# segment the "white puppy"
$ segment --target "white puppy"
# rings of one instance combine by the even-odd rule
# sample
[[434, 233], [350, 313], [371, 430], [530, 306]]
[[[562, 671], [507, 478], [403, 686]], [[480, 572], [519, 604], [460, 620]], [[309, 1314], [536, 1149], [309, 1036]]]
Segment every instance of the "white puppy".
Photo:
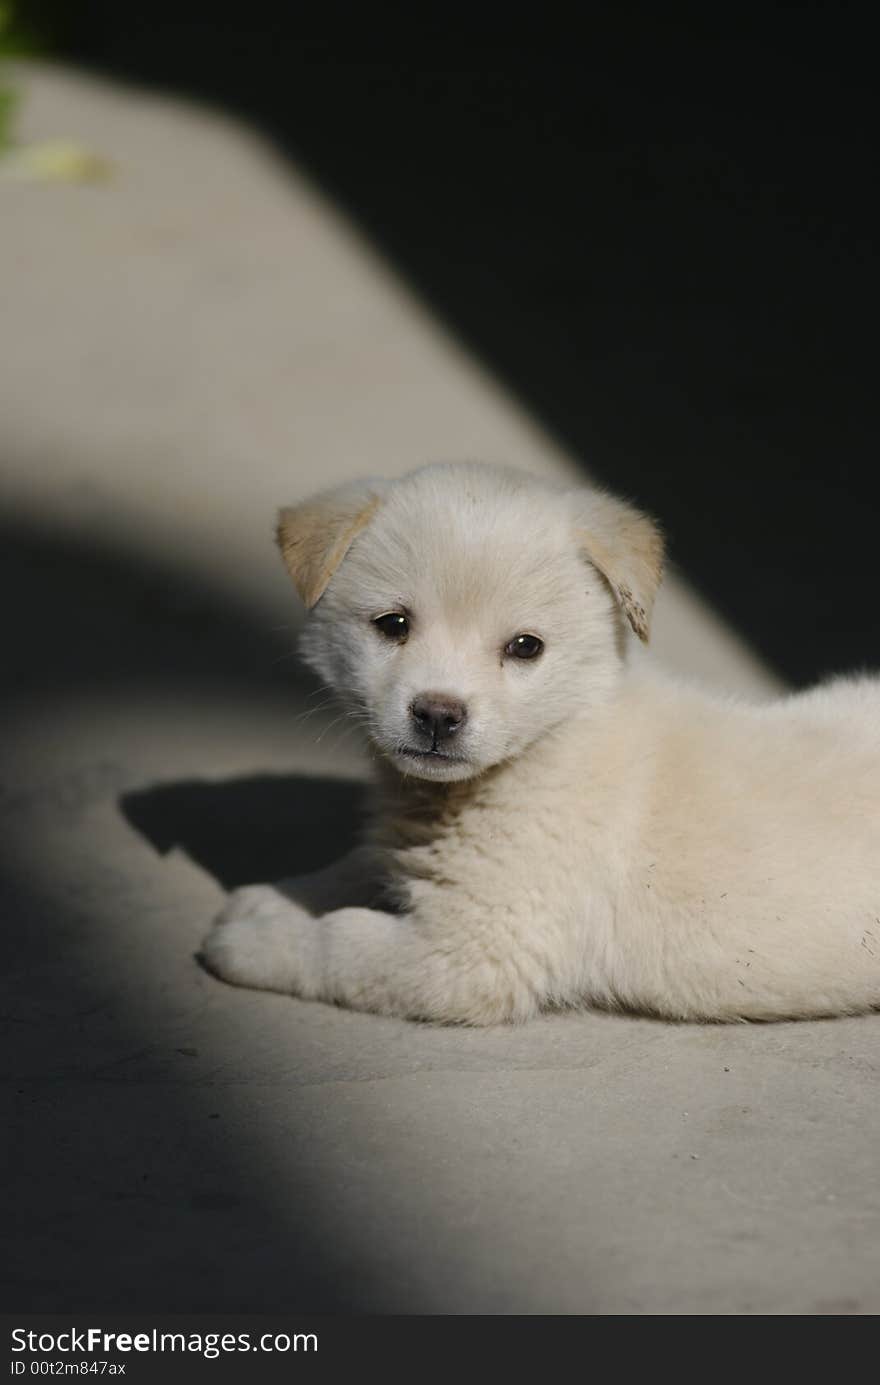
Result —
[[380, 763], [374, 815], [363, 845], [333, 868], [299, 880], [236, 890], [203, 947], [206, 964], [227, 981], [388, 1014], [476, 1024], [526, 1019], [544, 1008], [590, 1002], [680, 1018], [761, 1019], [842, 1014], [880, 1006], [880, 682], [865, 678], [841, 680], [763, 708], [724, 700], [627, 664], [625, 621], [645, 640], [662, 563], [662, 542], [652, 521], [603, 492], [559, 488], [498, 467], [431, 465], [392, 483], [369, 481], [334, 490], [281, 513], [280, 549], [309, 614], [302, 644], [306, 660], [363, 721]]

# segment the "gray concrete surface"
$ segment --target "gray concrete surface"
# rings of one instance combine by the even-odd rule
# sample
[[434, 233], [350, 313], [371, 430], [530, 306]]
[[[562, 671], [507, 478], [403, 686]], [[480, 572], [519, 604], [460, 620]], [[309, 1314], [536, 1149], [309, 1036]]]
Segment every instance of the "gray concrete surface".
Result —
[[[331, 858], [347, 842], [366, 765], [358, 747], [287, 661], [298, 613], [269, 539], [274, 506], [331, 479], [370, 469], [395, 474], [425, 459], [477, 456], [576, 475], [580, 460], [563, 456], [462, 346], [449, 338], [301, 174], [228, 119], [64, 71], [22, 67], [24, 138], [75, 137], [115, 163], [114, 179], [94, 185], [0, 183], [0, 488], [11, 685], [3, 720], [4, 1138], [9, 1153], [2, 1300], [7, 1310], [320, 1310], [334, 1312], [694, 1314], [874, 1313], [880, 1306], [880, 1181], [878, 1175], [880, 1024], [873, 1018], [803, 1025], [700, 1027], [589, 1013], [548, 1018], [521, 1029], [473, 1032], [406, 1024], [224, 987], [200, 971], [192, 956], [226, 884]], [[660, 605], [656, 656], [682, 670], [756, 697], [774, 690], [771, 678], [674, 577]]]

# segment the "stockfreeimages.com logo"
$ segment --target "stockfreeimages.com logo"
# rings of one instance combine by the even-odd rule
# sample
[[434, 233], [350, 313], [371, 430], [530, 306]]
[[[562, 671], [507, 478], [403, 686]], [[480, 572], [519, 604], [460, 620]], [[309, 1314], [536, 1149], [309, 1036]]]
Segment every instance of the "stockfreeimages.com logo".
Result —
[[[47, 1356], [58, 1352], [61, 1356], [130, 1353], [194, 1353], [212, 1359], [224, 1353], [249, 1352], [281, 1353], [319, 1350], [316, 1333], [266, 1333], [256, 1336], [246, 1333], [163, 1332], [157, 1329], [138, 1333], [109, 1332], [93, 1327], [86, 1329], [70, 1329], [56, 1334], [17, 1328], [11, 1332], [13, 1353], [27, 1352]], [[24, 1361], [13, 1362], [13, 1374], [25, 1373], [26, 1365]]]

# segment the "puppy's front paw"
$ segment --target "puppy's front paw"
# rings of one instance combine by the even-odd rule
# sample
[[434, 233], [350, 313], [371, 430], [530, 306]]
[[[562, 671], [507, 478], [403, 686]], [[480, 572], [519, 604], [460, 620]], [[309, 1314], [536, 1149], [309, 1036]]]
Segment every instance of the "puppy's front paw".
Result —
[[256, 885], [235, 890], [218, 916], [201, 949], [201, 960], [218, 977], [233, 984], [306, 996], [310, 990], [310, 977], [314, 970], [315, 921], [272, 886]]

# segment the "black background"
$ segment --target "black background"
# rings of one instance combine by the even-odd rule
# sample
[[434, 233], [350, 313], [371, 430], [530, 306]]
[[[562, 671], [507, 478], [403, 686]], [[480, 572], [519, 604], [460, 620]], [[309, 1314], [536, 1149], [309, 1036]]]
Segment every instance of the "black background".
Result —
[[635, 498], [661, 517], [685, 575], [780, 673], [797, 685], [834, 671], [880, 665], [878, 618], [875, 346], [878, 279], [874, 246], [874, 51], [857, 10], [841, 6], [765, 6], [753, 24], [732, 7], [582, 6], [535, 33], [499, 9], [427, 9], [419, 26], [402, 32], [390, 11], [257, 3], [231, 10], [158, 0], [143, 7], [108, 1], [73, 7], [38, 5], [60, 55], [111, 74], [203, 98], [257, 122], [353, 215], [439, 314], [598, 477]]

